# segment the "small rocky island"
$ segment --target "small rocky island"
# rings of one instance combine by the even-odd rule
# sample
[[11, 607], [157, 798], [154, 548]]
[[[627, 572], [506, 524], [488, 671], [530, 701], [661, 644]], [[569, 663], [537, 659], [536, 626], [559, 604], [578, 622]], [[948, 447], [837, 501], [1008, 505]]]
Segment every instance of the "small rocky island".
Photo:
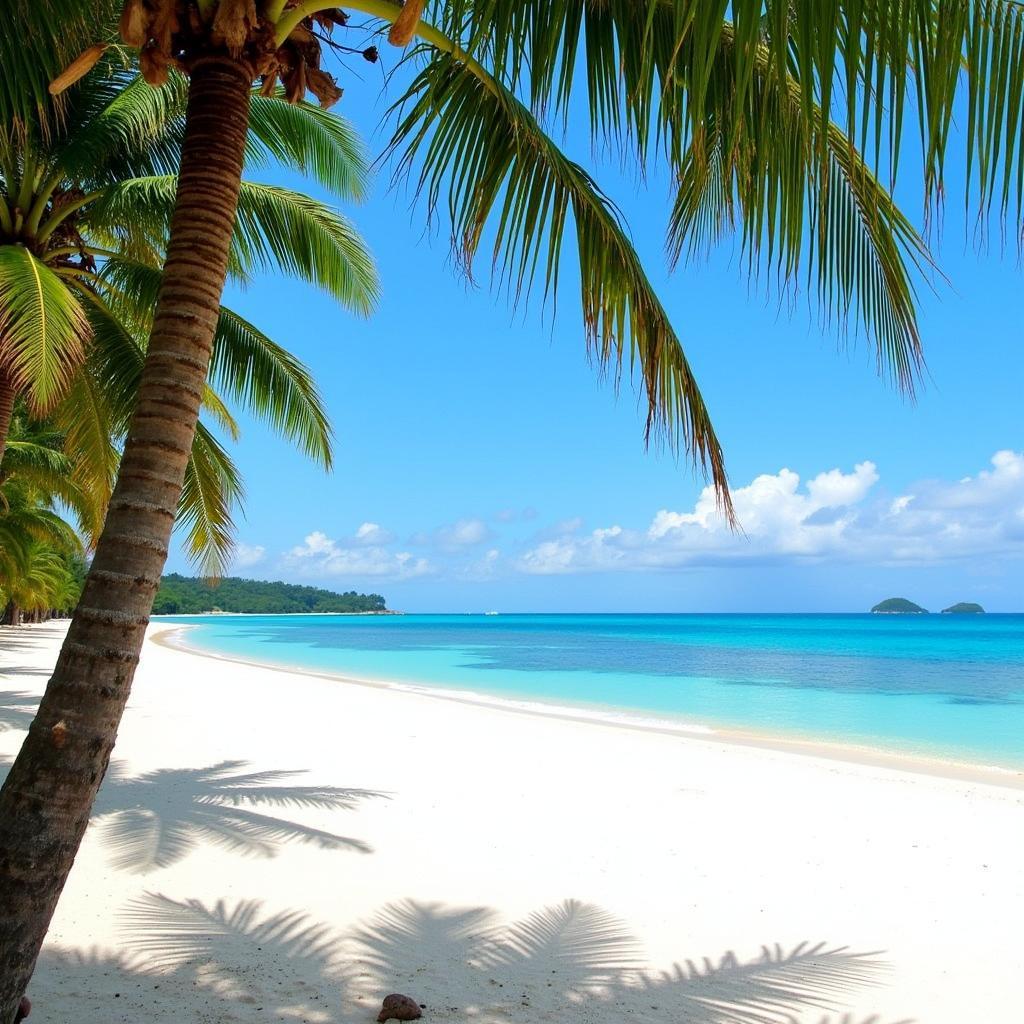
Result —
[[960, 602], [942, 610], [942, 614], [984, 614], [984, 609], [980, 604], [969, 602]]
[[889, 598], [877, 604], [871, 609], [871, 613], [876, 614], [929, 614], [926, 609], [904, 598]]

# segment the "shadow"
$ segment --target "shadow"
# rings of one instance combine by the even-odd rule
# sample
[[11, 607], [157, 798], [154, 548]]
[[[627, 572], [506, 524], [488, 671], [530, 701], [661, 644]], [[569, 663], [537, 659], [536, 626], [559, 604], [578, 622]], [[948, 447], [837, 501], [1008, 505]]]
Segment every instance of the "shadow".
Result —
[[11, 730], [27, 730], [35, 716], [39, 701], [39, 696], [25, 691], [0, 691], [0, 732]]
[[303, 772], [279, 770], [245, 773], [245, 761], [227, 761], [204, 768], [160, 769], [137, 776], [129, 775], [121, 764], [112, 764], [97, 797], [92, 816], [112, 854], [115, 868], [140, 874], [172, 865], [188, 855], [199, 843], [210, 842], [243, 855], [273, 857], [281, 844], [295, 842], [311, 844], [323, 849], [365, 853], [373, 852], [366, 843], [252, 809], [258, 807], [330, 810], [350, 810], [366, 799], [387, 799], [387, 795], [376, 791], [325, 786], [292, 785], [285, 782]]
[[67, 620], [62, 620], [62, 625], [56, 626], [45, 624], [39, 624], [16, 626], [0, 626], [0, 652], [18, 650], [37, 647], [42, 640], [62, 638], [66, 632]]
[[372, 1022], [385, 993], [402, 990], [426, 1006], [426, 1021], [581, 1021], [610, 1024], [632, 1016], [681, 1024], [913, 1024], [848, 1013], [860, 990], [875, 983], [886, 965], [875, 956], [817, 943], [786, 951], [770, 946], [748, 962], [729, 952], [713, 960], [680, 963], [660, 974], [645, 967], [636, 941], [619, 920], [599, 908], [569, 900], [507, 925], [486, 908], [459, 909], [409, 900], [384, 907], [372, 920], [343, 936], [298, 910], [267, 914], [256, 900], [208, 906], [197, 900], [177, 901], [154, 892], [130, 902], [120, 917], [123, 953], [113, 957], [47, 950], [31, 990], [47, 1019], [71, 1019], [60, 1011], [83, 1008], [82, 999], [125, 998], [117, 1006], [119, 1019], [300, 1020], [325, 1024]]
[[843, 947], [803, 944], [789, 951], [765, 947], [756, 958], [744, 962], [731, 951], [717, 959], [678, 963], [660, 974], [644, 968], [637, 942], [616, 918], [596, 907], [569, 900], [506, 926], [496, 925], [492, 912], [483, 910], [459, 911], [408, 901], [388, 907], [354, 936], [365, 961], [384, 987], [407, 988], [414, 997], [425, 976], [445, 978], [460, 998], [448, 1011], [486, 1020], [528, 1016], [537, 1020], [604, 1017], [615, 1020], [630, 1014], [705, 1024], [786, 1024], [807, 1010], [832, 1012], [843, 1008], [849, 994], [874, 982], [885, 965], [873, 954], [854, 953]]
[[[341, 943], [339, 935], [296, 910], [266, 915], [257, 901], [241, 901], [230, 907], [221, 901], [210, 908], [195, 900], [177, 902], [159, 894], [147, 894], [129, 904], [122, 917], [124, 942], [119, 953], [44, 948], [29, 990], [40, 1021], [107, 1020], [162, 1022], [189, 1020], [223, 1022], [280, 1020], [322, 1022], [340, 1021], [338, 1009], [346, 1004], [347, 975], [340, 961]], [[373, 1017], [364, 1012], [351, 1019], [369, 1022]]]

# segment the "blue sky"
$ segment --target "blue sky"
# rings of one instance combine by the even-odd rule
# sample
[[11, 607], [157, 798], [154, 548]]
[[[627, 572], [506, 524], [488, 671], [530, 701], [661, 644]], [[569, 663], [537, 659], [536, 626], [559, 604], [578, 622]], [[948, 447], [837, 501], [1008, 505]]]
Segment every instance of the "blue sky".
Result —
[[[824, 329], [803, 297], [789, 304], [747, 280], [732, 246], [669, 275], [662, 250], [668, 203], [664, 182], [642, 185], [591, 156], [588, 138], [570, 134], [565, 148], [590, 167], [623, 210], [636, 245], [686, 348], [723, 443], [745, 533], [731, 536], [708, 511], [702, 478], [664, 452], [643, 449], [643, 413], [634, 388], [599, 381], [588, 363], [572, 276], [566, 273], [556, 315], [544, 317], [539, 300], [516, 312], [488, 289], [486, 264], [471, 286], [452, 268], [443, 219], [432, 237], [425, 233], [424, 213], [379, 175], [370, 202], [345, 210], [364, 233], [379, 263], [384, 300], [371, 320], [358, 320], [306, 287], [281, 279], [264, 279], [229, 302], [314, 368], [337, 432], [336, 466], [327, 476], [257, 424], [248, 423], [234, 452], [246, 479], [247, 498], [234, 574], [384, 593], [392, 607], [410, 610], [863, 610], [881, 598], [901, 594], [935, 609], [957, 600], [978, 600], [992, 610], [1024, 609], [1024, 433], [1022, 427], [1021, 271], [1015, 252], [981, 251], [966, 236], [955, 174], [937, 256], [949, 282], [921, 295], [922, 325], [929, 375], [914, 405], [878, 377], [869, 345]], [[374, 153], [381, 148], [375, 67], [365, 66], [336, 109], [361, 127]], [[175, 549], [168, 568], [188, 572], [188, 561]], [[904, 208], [917, 217], [920, 198], [910, 190]]]

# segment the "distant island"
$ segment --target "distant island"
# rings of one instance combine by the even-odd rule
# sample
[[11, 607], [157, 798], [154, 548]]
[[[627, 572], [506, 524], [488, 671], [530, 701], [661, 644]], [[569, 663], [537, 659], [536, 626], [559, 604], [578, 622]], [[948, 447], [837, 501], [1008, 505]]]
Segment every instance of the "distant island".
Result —
[[904, 598], [889, 598], [877, 604], [871, 609], [871, 613], [876, 614], [929, 614], [926, 609]]
[[969, 602], [960, 602], [942, 610], [942, 614], [984, 614], [984, 609], [980, 604]]
[[313, 587], [232, 577], [226, 577], [212, 583], [205, 579], [169, 574], [162, 578], [153, 609], [154, 614], [198, 614], [207, 612], [284, 614], [307, 613], [387, 613], [385, 598], [377, 594], [339, 593]]

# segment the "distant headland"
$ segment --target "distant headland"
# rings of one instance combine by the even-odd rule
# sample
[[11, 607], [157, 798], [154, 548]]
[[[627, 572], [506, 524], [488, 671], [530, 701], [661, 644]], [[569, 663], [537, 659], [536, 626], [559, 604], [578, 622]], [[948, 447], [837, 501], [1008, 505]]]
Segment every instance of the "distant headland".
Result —
[[153, 608], [153, 614], [191, 614], [214, 613], [253, 614], [395, 614], [387, 610], [385, 598], [376, 594], [365, 595], [354, 592], [338, 593], [314, 587], [229, 577], [215, 581], [170, 574], [163, 577]]
[[871, 608], [871, 613], [876, 614], [929, 614], [926, 609], [904, 598], [891, 598], [882, 601]]
[[979, 604], [971, 602], [960, 602], [942, 610], [942, 614], [985, 614], [984, 608]]

